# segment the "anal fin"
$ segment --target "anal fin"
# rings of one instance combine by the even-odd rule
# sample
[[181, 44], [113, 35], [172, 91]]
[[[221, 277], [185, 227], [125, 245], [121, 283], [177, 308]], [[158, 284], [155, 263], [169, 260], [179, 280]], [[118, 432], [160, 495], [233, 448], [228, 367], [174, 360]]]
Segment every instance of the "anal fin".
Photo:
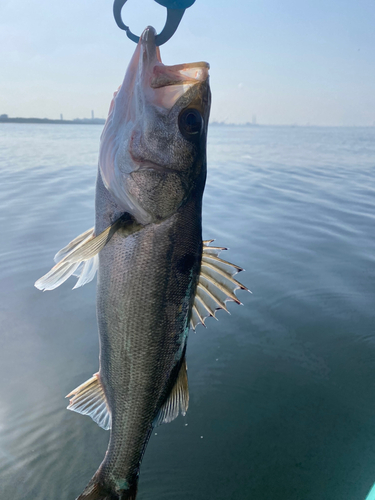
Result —
[[92, 377], [65, 396], [71, 398], [67, 409], [89, 416], [101, 427], [106, 430], [111, 429], [111, 416], [103, 388], [100, 381], [98, 372]]
[[185, 356], [184, 355], [181, 365], [178, 376], [174, 385], [168, 398], [162, 406], [154, 422], [154, 426], [160, 425], [163, 423], [168, 423], [174, 420], [180, 414], [185, 415], [187, 411], [189, 403], [189, 396], [187, 372], [187, 368]]

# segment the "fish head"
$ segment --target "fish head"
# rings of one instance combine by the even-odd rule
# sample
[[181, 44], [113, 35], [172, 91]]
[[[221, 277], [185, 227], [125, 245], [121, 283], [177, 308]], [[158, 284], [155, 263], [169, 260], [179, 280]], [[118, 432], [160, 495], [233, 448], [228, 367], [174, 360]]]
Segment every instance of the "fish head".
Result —
[[208, 73], [209, 65], [204, 62], [166, 66], [161, 62], [160, 51], [155, 42], [156, 33], [153, 27], [148, 27], [143, 33], [128, 67], [123, 83], [114, 95], [107, 120], [102, 134], [99, 158], [100, 173], [105, 186], [112, 195], [120, 209], [129, 212], [142, 224], [163, 220], [173, 214], [189, 197], [194, 189], [203, 192], [206, 175], [206, 140], [211, 98]]

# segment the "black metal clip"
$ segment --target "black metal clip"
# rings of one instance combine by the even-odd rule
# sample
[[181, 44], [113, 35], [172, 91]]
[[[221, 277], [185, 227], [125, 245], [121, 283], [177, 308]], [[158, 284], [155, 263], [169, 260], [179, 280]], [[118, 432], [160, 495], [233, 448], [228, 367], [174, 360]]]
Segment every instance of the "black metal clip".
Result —
[[[186, 9], [192, 5], [196, 0], [154, 0], [159, 4], [167, 8], [167, 18], [166, 23], [162, 31], [156, 37], [156, 45], [159, 46], [167, 42], [173, 35], [177, 29]], [[137, 44], [139, 40], [139, 37], [131, 32], [130, 28], [123, 23], [121, 15], [121, 11], [127, 0], [114, 0], [113, 11], [116, 23], [121, 29], [126, 31], [127, 36]]]

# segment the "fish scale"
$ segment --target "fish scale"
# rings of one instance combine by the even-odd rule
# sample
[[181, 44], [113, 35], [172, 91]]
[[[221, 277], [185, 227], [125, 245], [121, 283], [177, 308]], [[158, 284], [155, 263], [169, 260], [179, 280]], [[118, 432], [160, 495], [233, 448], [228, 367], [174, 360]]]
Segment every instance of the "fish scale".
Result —
[[[130, 484], [137, 476], [140, 461], [155, 418], [162, 403], [166, 399], [169, 387], [175, 383], [170, 373], [182, 361], [176, 356], [183, 353], [187, 338], [181, 338], [187, 329], [192, 302], [194, 298], [202, 253], [201, 212], [196, 199], [192, 197], [175, 215], [158, 224], [152, 224], [130, 237], [124, 239], [119, 233], [115, 235], [102, 251], [99, 258], [97, 307], [100, 337], [100, 375], [109, 405], [112, 410], [112, 429], [107, 456], [100, 469], [99, 478], [108, 484], [108, 476], [119, 476]], [[187, 255], [194, 255], [194, 259], [189, 259], [190, 266], [183, 269], [178, 264]], [[127, 436], [127, 446], [123, 446], [121, 436]], [[119, 263], [122, 272], [118, 273], [118, 267], [112, 263]], [[116, 464], [112, 461], [116, 455]], [[98, 213], [106, 212], [105, 208]]]
[[75, 288], [87, 284], [98, 271], [97, 292], [97, 314], [100, 344], [99, 371], [69, 394], [69, 409], [89, 416], [103, 428], [110, 431], [109, 445], [104, 460], [78, 500], [135, 500], [141, 462], [153, 428], [157, 425], [169, 422], [187, 411], [189, 400], [186, 360], [186, 346], [189, 328], [195, 329], [219, 309], [227, 311], [226, 302], [230, 300], [239, 303], [234, 291], [247, 288], [232, 277], [243, 269], [219, 258], [219, 253], [226, 248], [210, 246], [212, 240], [202, 241], [202, 199], [206, 177], [206, 143], [210, 106], [210, 91], [208, 79], [208, 64], [203, 62], [169, 66], [162, 65], [159, 49], [155, 46], [155, 29], [148, 27], [142, 35], [120, 88], [114, 95], [101, 139], [96, 191], [95, 226], [76, 238], [55, 255], [56, 265], [34, 285], [41, 290], [53, 290], [73, 274], [79, 277]]

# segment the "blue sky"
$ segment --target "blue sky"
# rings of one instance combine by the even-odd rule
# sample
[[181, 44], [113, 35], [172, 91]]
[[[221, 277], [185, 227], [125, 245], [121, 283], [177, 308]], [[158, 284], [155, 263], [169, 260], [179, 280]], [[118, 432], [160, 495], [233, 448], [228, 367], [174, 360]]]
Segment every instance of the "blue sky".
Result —
[[[211, 83], [213, 95], [212, 120], [238, 122], [250, 121], [255, 113], [260, 124], [375, 125], [375, 2], [371, 0], [299, 0], [197, 0], [187, 11], [175, 36], [161, 48], [163, 61], [167, 64], [205, 60], [211, 64]], [[62, 112], [65, 118], [89, 117], [93, 108], [97, 117], [106, 117], [111, 95], [121, 82], [127, 65], [135, 46], [115, 24], [112, 13], [112, 0], [0, 0], [0, 112], [15, 116], [32, 116], [58, 118]], [[128, 0], [123, 10], [124, 20], [139, 34], [146, 25], [152, 24], [159, 32], [164, 24], [166, 10], [152, 0]]]

